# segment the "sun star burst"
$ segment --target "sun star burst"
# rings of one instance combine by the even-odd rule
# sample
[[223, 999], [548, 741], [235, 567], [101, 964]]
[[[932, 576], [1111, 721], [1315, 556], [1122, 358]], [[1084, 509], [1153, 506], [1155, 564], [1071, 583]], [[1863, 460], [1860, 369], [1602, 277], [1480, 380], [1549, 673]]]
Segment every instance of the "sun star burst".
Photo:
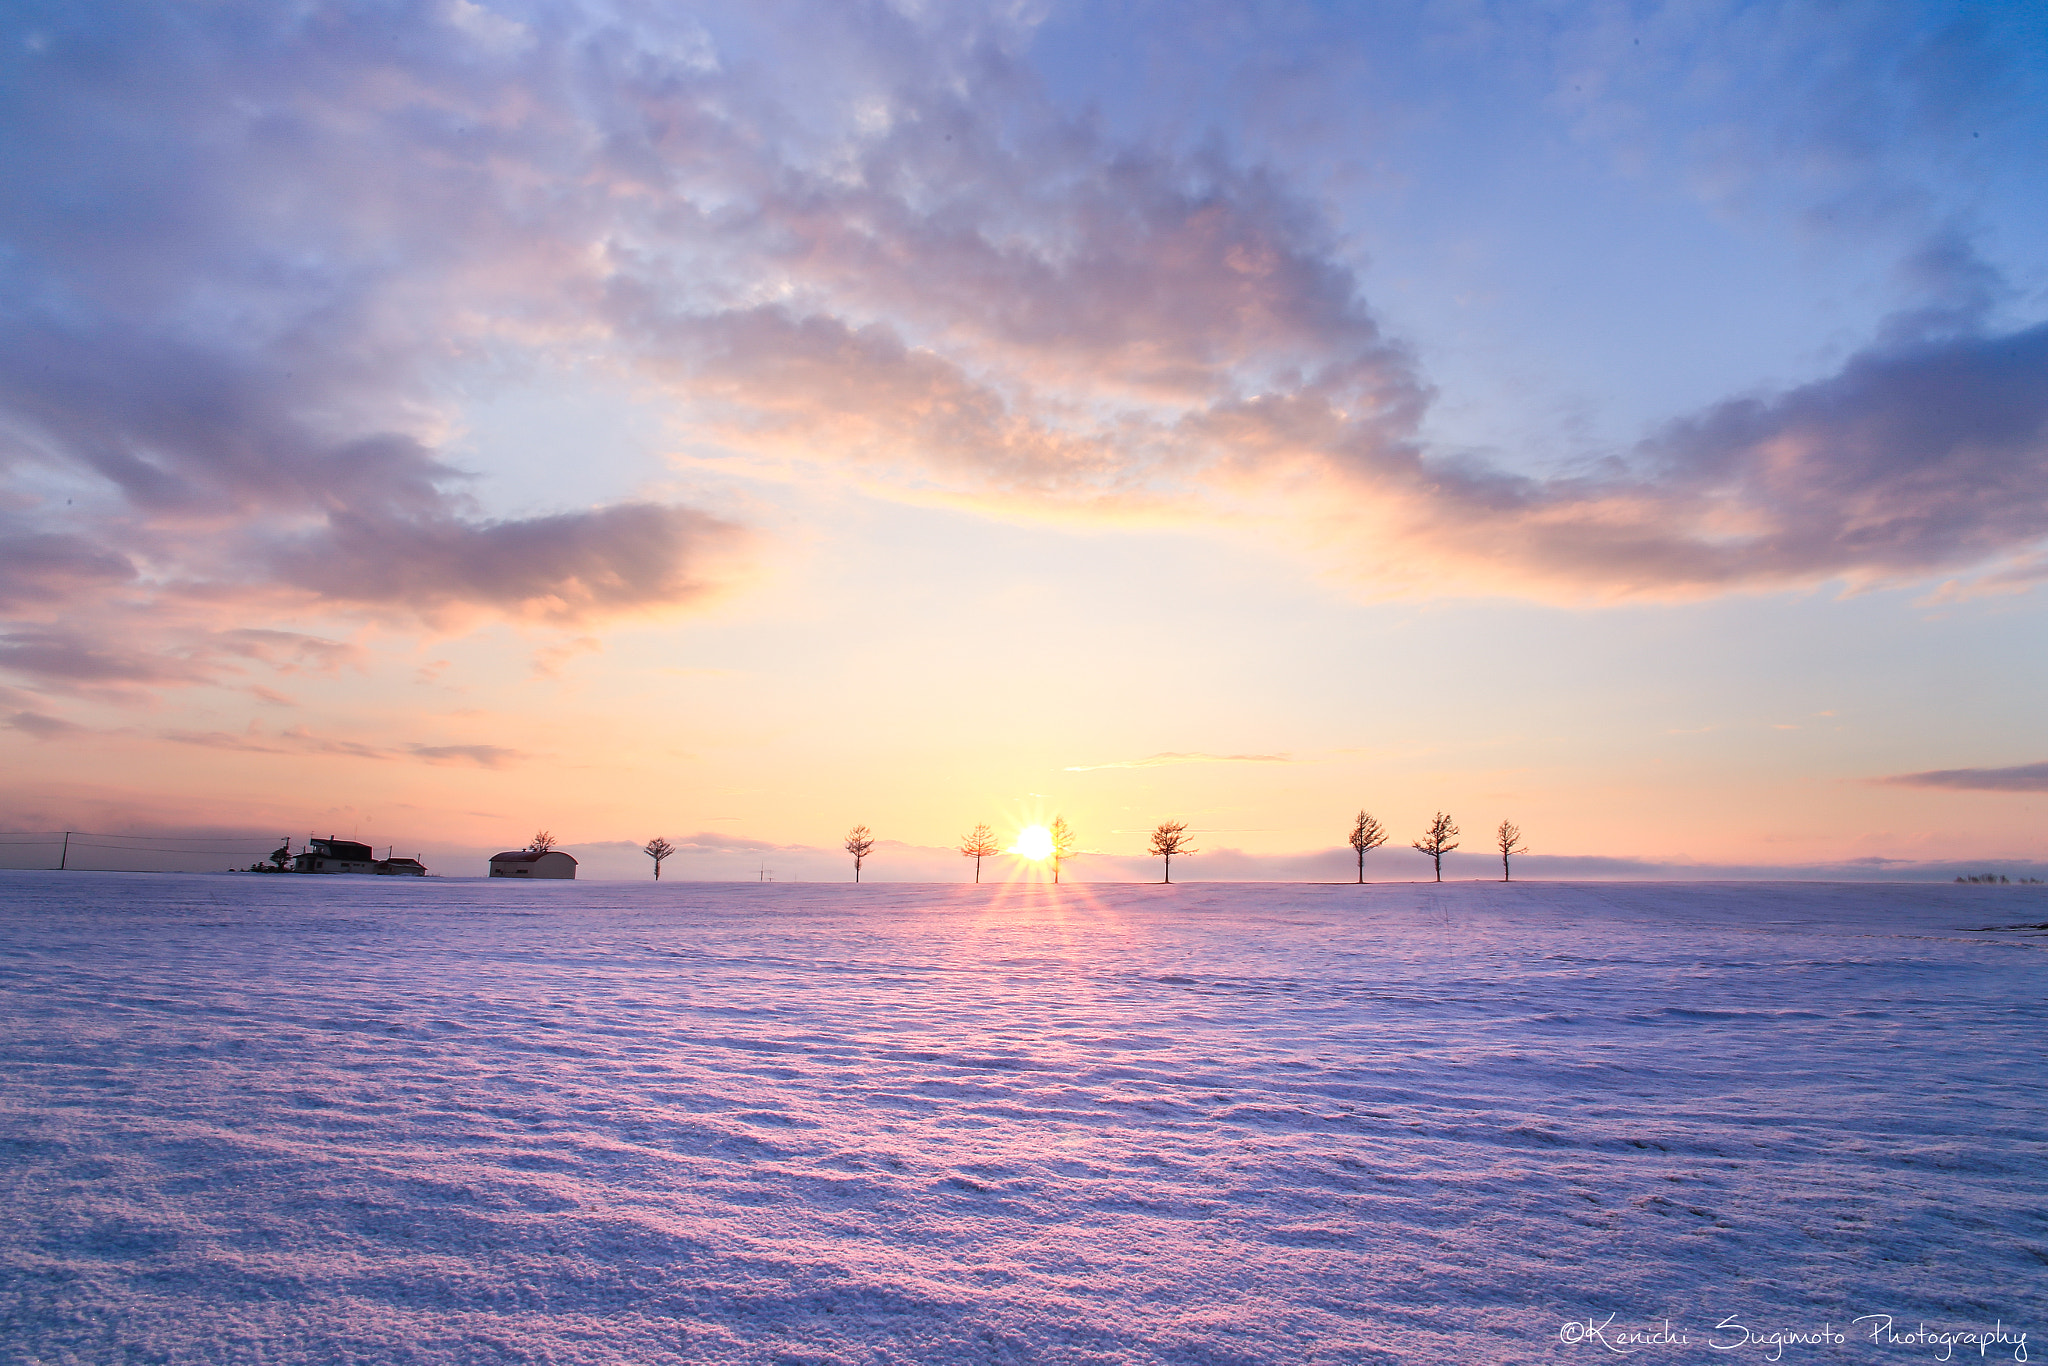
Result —
[[1053, 853], [1053, 842], [1050, 830], [1046, 826], [1034, 824], [1021, 829], [1009, 852], [1028, 860], [1039, 861], [1046, 859]]

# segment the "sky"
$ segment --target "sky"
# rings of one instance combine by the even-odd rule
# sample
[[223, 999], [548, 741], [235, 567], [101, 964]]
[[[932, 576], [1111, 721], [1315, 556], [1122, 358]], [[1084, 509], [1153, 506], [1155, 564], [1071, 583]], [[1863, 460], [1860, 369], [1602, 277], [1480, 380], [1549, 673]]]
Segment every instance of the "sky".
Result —
[[1410, 843], [1442, 811], [1464, 832], [1446, 875], [1489, 876], [1498, 822], [1522, 827], [1527, 876], [1932, 876], [2043, 863], [2048, 525], [2048, 12], [2029, 4], [1142, 3], [572, 2], [16, 4], [0, 14], [0, 826], [0, 859], [42, 859], [41, 832], [80, 830], [225, 853], [282, 835], [360, 837], [460, 876], [547, 828], [597, 876], [649, 876], [643, 840], [677, 843], [667, 878], [846, 877], [845, 832], [870, 826], [875, 880], [965, 877], [959, 838], [1065, 816], [1080, 838], [1076, 878], [1149, 878], [1152, 827], [1188, 823], [1187, 877], [1349, 877], [1357, 811], [1386, 822], [1369, 877], [1429, 876]]

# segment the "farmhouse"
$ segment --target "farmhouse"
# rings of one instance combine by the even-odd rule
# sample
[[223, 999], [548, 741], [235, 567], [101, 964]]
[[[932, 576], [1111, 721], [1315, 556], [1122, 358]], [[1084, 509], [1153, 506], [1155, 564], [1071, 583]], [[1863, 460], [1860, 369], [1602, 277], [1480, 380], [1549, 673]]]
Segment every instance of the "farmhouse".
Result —
[[374, 874], [377, 862], [371, 846], [353, 841], [344, 841], [331, 837], [308, 839], [306, 849], [294, 857], [294, 871], [302, 873], [335, 874]]
[[500, 853], [491, 858], [489, 868], [491, 877], [518, 877], [572, 879], [576, 877], [577, 859], [561, 850], [535, 851], [530, 849]]
[[[341, 841], [331, 836], [324, 839], [309, 838], [306, 849], [293, 858], [293, 872], [313, 874], [357, 874], [425, 876], [426, 868], [416, 858], [397, 858], [377, 859], [371, 847], [355, 841]], [[283, 858], [281, 849], [274, 858]]]

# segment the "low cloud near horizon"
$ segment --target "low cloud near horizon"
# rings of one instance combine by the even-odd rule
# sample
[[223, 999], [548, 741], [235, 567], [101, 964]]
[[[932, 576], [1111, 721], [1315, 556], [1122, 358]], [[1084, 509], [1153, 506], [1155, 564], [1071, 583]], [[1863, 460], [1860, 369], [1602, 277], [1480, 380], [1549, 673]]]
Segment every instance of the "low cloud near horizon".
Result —
[[1965, 791], [1998, 792], [2048, 792], [2048, 761], [2005, 767], [1938, 770], [1891, 776], [1876, 781], [1887, 785]]

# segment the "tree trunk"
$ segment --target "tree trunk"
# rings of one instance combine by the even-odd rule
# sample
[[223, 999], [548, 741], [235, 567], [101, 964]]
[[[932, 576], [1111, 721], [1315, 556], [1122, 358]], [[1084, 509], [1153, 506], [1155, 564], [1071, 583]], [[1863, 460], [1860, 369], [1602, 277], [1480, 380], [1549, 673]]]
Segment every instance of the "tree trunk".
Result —
[[1364, 851], [1360, 848], [1357, 855], [1358, 870], [1357, 881], [1361, 886], [1363, 881], [1363, 855]]
[[1433, 855], [1435, 867], [1435, 881], [1441, 883], [1441, 854]]
[[981, 856], [977, 855], [976, 858], [974, 883], [978, 885], [981, 865]]
[[1171, 880], [1170, 876], [1171, 858], [1170, 854], [1164, 856], [1164, 869], [1163, 884], [1170, 884]]

